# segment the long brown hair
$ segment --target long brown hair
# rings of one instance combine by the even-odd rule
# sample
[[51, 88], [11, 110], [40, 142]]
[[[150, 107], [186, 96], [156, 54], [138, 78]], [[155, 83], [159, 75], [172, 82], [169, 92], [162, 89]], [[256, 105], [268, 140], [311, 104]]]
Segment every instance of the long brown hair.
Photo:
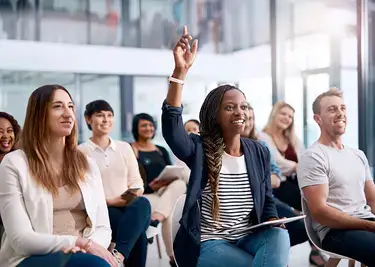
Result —
[[208, 182], [210, 185], [213, 199], [212, 204], [212, 213], [214, 221], [218, 221], [219, 217], [220, 204], [218, 195], [220, 171], [222, 166], [222, 156], [224, 152], [225, 146], [220, 126], [218, 122], [219, 111], [222, 100], [225, 93], [230, 90], [240, 90], [233, 86], [229, 85], [221, 85], [209, 93], [205, 99], [202, 105], [199, 116], [200, 120], [200, 133], [203, 140], [203, 145], [205, 157], [205, 164], [207, 168]]
[[83, 181], [88, 168], [88, 162], [86, 156], [77, 149], [78, 135], [77, 124], [75, 121], [71, 134], [65, 137], [65, 146], [62, 170], [59, 175], [53, 168], [50, 162], [50, 156], [48, 150], [48, 145], [50, 134], [48, 123], [48, 118], [52, 100], [55, 91], [59, 89], [64, 91], [71, 97], [67, 89], [60, 85], [45, 85], [35, 90], [29, 98], [24, 126], [21, 135], [21, 149], [25, 152], [28, 162], [30, 174], [36, 182], [54, 195], [57, 195], [59, 186], [58, 181], [62, 181], [63, 184], [68, 186], [69, 190], [72, 192], [79, 190], [79, 181]]

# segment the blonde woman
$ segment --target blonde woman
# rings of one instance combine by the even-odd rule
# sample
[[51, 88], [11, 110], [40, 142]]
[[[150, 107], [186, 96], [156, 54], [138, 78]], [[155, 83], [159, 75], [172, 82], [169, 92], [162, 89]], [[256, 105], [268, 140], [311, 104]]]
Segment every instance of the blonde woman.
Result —
[[265, 141], [268, 145], [270, 152], [274, 155], [276, 163], [281, 170], [283, 176], [280, 188], [274, 190], [275, 196], [284, 202], [301, 212], [301, 207], [300, 194], [295, 173], [300, 153], [303, 151], [303, 145], [299, 139], [295, 136], [294, 125], [294, 115], [295, 111], [292, 106], [284, 102], [280, 101], [274, 105], [269, 117], [267, 124], [263, 130], [259, 135], [259, 139]]

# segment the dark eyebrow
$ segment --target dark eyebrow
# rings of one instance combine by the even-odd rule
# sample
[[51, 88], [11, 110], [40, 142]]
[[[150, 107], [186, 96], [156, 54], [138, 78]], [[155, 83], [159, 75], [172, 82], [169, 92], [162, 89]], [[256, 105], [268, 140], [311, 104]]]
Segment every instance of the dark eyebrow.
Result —
[[[55, 101], [51, 104], [63, 104], [63, 102], [61, 101]], [[68, 104], [74, 104], [71, 100]]]

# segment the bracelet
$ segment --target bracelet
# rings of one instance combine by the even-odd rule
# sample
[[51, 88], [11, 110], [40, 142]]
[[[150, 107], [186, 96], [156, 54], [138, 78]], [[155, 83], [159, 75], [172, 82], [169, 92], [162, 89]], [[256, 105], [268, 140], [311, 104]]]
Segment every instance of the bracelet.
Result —
[[88, 252], [89, 252], [90, 247], [91, 249], [92, 243], [93, 243], [91, 239], [89, 239], [89, 240], [84, 248], [85, 251]]
[[175, 78], [171, 76], [169, 78], [169, 82], [174, 82], [179, 84], [184, 85], [185, 81]]

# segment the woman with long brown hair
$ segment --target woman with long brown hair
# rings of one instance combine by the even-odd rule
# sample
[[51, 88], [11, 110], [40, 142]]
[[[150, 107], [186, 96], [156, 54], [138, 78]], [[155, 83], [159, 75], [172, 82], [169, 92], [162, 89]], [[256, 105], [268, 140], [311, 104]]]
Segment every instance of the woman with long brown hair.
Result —
[[244, 93], [234, 86], [223, 85], [211, 91], [204, 100], [200, 112], [200, 136], [194, 134], [188, 135], [183, 127], [182, 116], [182, 90], [185, 78], [194, 61], [197, 51], [197, 41], [194, 41], [190, 50], [190, 36], [185, 25], [183, 35], [174, 48], [175, 69], [169, 79], [171, 83], [162, 110], [162, 128], [163, 136], [175, 155], [187, 164], [191, 171], [186, 198], [179, 229], [174, 240], [174, 251], [177, 264], [181, 267], [251, 267], [269, 266], [276, 267], [284, 267], [288, 264], [289, 246], [289, 237], [287, 231], [281, 227], [275, 227], [251, 231], [250, 226], [277, 219], [278, 215], [273, 200], [270, 179], [270, 155], [267, 149], [258, 142], [240, 136], [244, 129], [246, 112], [248, 107]]
[[121, 257], [116, 253], [107, 251], [111, 238], [108, 214], [100, 174], [98, 167], [81, 152], [77, 150], [77, 126], [75, 118], [75, 106], [69, 93], [62, 85], [45, 85], [35, 90], [29, 98], [21, 140], [20, 149], [5, 155], [0, 168], [0, 210], [5, 230], [0, 251], [0, 266], [19, 267], [51, 266], [62, 267], [90, 266], [99, 267], [114, 267], [121, 266], [116, 258]]

